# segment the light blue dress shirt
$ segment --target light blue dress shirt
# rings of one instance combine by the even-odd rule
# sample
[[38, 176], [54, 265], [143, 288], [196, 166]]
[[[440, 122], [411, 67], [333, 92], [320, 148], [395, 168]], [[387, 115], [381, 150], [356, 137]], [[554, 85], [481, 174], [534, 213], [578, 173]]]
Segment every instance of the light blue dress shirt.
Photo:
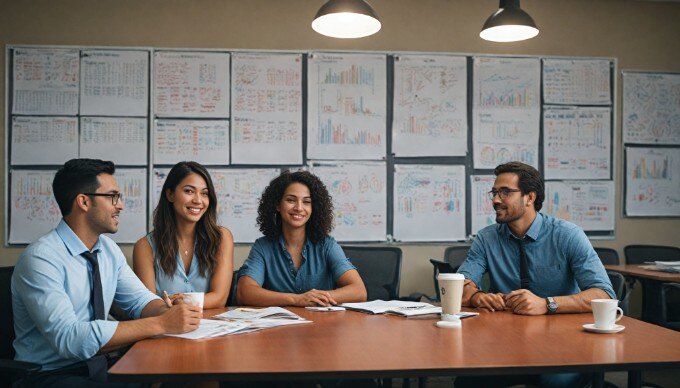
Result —
[[[111, 339], [117, 329], [118, 321], [94, 320], [94, 313], [90, 301], [92, 282], [92, 268], [80, 254], [88, 249], [63, 219], [56, 228], [27, 247], [20, 257], [14, 269], [11, 286], [14, 319], [16, 360], [36, 363], [42, 365], [42, 370], [52, 370], [91, 358]], [[129, 267], [122, 252], [113, 240], [101, 235], [92, 250], [98, 252], [98, 258], [105, 309], [108, 313], [113, 300], [133, 318], [139, 318], [144, 307], [158, 297], [147, 290]]]
[[177, 266], [173, 276], [168, 276], [162, 269], [160, 265], [160, 261], [156, 255], [156, 248], [151, 234], [147, 234], [147, 239], [152, 249], [154, 256], [155, 280], [156, 293], [160, 296], [166, 290], [169, 294], [191, 292], [202, 292], [206, 293], [210, 291], [210, 276], [200, 276], [198, 259], [196, 255], [193, 256], [188, 273], [185, 268], [183, 260], [178, 250], [176, 258], [177, 262]]
[[[616, 298], [614, 291], [605, 269], [585, 234], [578, 226], [539, 212], [524, 238], [525, 248], [528, 259], [529, 288], [536, 296], [543, 297], [572, 295], [587, 289], [594, 288], [602, 289], [612, 298]], [[457, 271], [480, 286], [483, 273], [488, 272], [490, 280], [490, 293], [507, 293], [520, 288], [520, 258], [518, 240], [511, 232], [507, 224], [495, 224], [482, 229], [474, 239], [466, 259]]]

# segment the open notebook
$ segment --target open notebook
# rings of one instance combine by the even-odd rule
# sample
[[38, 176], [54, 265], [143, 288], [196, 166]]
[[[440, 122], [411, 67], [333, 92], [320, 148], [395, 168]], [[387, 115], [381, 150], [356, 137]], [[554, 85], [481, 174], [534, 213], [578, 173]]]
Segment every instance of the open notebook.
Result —
[[[431, 315], [436, 316], [441, 314], [441, 308], [427, 303], [394, 300], [390, 301], [374, 300], [374, 301], [359, 303], [345, 303], [341, 305], [347, 309], [362, 312], [373, 314], [393, 314], [408, 317], [418, 317]], [[462, 318], [478, 315], [476, 312], [462, 312], [456, 315]]]

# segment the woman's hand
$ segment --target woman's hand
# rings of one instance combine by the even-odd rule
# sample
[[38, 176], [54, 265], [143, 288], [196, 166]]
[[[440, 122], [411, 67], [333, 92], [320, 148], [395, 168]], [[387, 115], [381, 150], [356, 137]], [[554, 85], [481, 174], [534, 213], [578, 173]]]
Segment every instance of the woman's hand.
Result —
[[312, 289], [302, 294], [298, 294], [296, 300], [295, 306], [303, 307], [312, 306], [322, 306], [326, 307], [330, 306], [337, 305], [337, 302], [332, 298], [331, 294], [327, 291]]

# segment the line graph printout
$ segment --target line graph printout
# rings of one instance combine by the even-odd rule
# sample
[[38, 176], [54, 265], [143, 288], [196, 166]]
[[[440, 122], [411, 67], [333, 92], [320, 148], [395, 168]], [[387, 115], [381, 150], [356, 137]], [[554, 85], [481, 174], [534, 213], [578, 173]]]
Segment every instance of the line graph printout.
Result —
[[42, 170], [11, 170], [10, 210], [10, 223], [9, 244], [24, 244], [31, 243], [57, 226], [62, 216], [52, 192], [52, 182], [56, 171]]
[[307, 151], [309, 159], [384, 159], [386, 152], [386, 56], [375, 54], [343, 54], [315, 53], [310, 55], [308, 62], [308, 126]]
[[465, 166], [441, 165], [396, 165], [395, 169], [394, 184], [394, 238], [399, 241], [445, 241], [464, 240], [466, 231], [466, 210]]
[[35, 114], [72, 115], [78, 114], [79, 82], [79, 51], [75, 49], [53, 49], [19, 48], [14, 51], [13, 70], [13, 81], [12, 114]]
[[614, 181], [547, 181], [545, 185], [546, 196], [542, 211], [557, 218], [569, 221], [579, 226], [586, 231], [613, 231], [615, 226], [615, 188]]
[[29, 165], [62, 164], [71, 159], [78, 157], [78, 122], [76, 117], [31, 117], [13, 116], [12, 120], [11, 145], [11, 165]]
[[648, 148], [626, 147], [626, 179], [625, 210], [626, 216], [656, 216], [675, 217], [680, 216], [680, 148]]
[[145, 165], [147, 161], [147, 120], [143, 118], [84, 117], [81, 118], [80, 156], [86, 158], [95, 158], [112, 161], [117, 165]]
[[624, 72], [622, 77], [623, 81], [623, 118], [622, 122], [624, 143], [654, 144], [680, 144], [680, 74], [641, 73], [633, 72]]
[[443, 56], [402, 55], [395, 58], [394, 90], [393, 139], [392, 149], [396, 156], [464, 156], [467, 152], [467, 70], [465, 57]]
[[120, 191], [123, 195], [124, 207], [119, 216], [119, 227], [117, 233], [107, 235], [118, 243], [133, 243], [143, 236], [147, 233], [147, 172], [145, 168], [117, 168], [114, 175]]
[[142, 117], [148, 115], [148, 103], [149, 53], [145, 51], [87, 50], [81, 53], [80, 110], [80, 115], [133, 116]]
[[571, 107], [567, 108], [553, 107], [545, 107], [543, 114], [544, 170], [545, 179], [610, 179], [611, 175], [611, 109], [594, 107]]
[[496, 177], [493, 175], [470, 175], [471, 189], [471, 227], [471, 234], [476, 235], [482, 229], [487, 226], [495, 224], [495, 213], [492, 202], [488, 197], [488, 192], [492, 189]]
[[229, 120], [155, 120], [154, 159], [154, 164], [173, 164], [185, 160], [192, 160], [207, 165], [229, 165]]
[[302, 164], [302, 54], [283, 54], [239, 53], [232, 56], [232, 128], [231, 132], [232, 156], [232, 164]]
[[387, 223], [386, 211], [387, 207], [386, 180], [386, 164], [382, 162], [362, 162], [324, 163], [312, 163], [312, 170], [324, 183], [333, 199], [335, 228], [331, 234], [339, 241], [386, 241]]
[[474, 116], [473, 143], [473, 158], [475, 169], [492, 169], [500, 164], [512, 161], [520, 161], [538, 168], [538, 146], [540, 113], [531, 111], [480, 111]]
[[155, 114], [160, 117], [229, 118], [230, 93], [230, 54], [226, 53], [190, 52], [155, 52], [154, 67], [154, 98]]
[[543, 95], [545, 104], [612, 105], [611, 91], [611, 65], [609, 60], [561, 59], [543, 59]]

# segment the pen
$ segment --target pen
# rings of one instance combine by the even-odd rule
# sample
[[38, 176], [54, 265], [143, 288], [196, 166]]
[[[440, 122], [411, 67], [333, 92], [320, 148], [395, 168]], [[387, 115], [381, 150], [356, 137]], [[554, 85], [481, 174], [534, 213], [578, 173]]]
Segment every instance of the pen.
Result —
[[171, 308], [172, 307], [172, 303], [166, 291], [163, 291], [163, 299], [167, 306], [167, 307]]

